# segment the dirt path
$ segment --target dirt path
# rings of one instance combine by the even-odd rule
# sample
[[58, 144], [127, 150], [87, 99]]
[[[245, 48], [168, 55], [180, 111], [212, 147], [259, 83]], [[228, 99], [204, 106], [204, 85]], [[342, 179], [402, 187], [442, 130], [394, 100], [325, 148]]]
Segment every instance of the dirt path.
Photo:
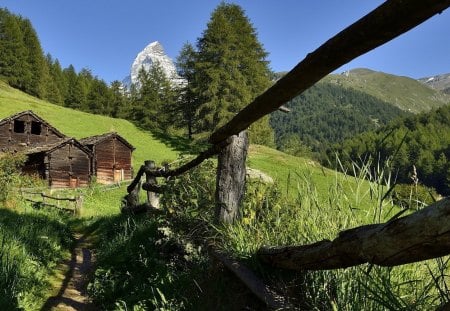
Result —
[[55, 310], [67, 311], [80, 310], [99, 310], [91, 302], [87, 296], [86, 292], [88, 281], [87, 276], [93, 269], [94, 258], [91, 250], [92, 246], [89, 242], [86, 241], [86, 235], [82, 235], [76, 232], [75, 237], [75, 246], [72, 252], [70, 261], [63, 263], [66, 267], [67, 272], [56, 296], [50, 297], [46, 302], [40, 311]]

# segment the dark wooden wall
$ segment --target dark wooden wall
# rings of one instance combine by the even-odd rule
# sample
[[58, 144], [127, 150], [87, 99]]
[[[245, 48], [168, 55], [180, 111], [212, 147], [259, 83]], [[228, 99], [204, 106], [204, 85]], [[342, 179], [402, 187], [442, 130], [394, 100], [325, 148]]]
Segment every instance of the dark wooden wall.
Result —
[[80, 187], [87, 186], [90, 180], [91, 169], [90, 168], [90, 159], [89, 155], [72, 142], [60, 147], [47, 154], [46, 159], [48, 170], [48, 175], [51, 187]]
[[0, 151], [18, 151], [35, 146], [51, 144], [61, 140], [62, 136], [51, 127], [37, 119], [33, 115], [25, 114], [0, 125]]
[[121, 141], [115, 137], [110, 137], [95, 145], [93, 150], [95, 159], [94, 167], [97, 178], [97, 182], [102, 183], [110, 183], [117, 182], [121, 180], [128, 180], [132, 178], [132, 150]]

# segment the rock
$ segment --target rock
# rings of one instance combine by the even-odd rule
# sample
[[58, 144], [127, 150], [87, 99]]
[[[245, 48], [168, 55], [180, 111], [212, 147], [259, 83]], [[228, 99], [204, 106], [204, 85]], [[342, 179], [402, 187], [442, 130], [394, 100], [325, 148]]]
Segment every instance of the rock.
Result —
[[270, 183], [270, 184], [274, 183], [273, 178], [263, 172], [256, 169], [248, 168], [246, 170], [247, 177], [251, 179], [258, 179], [263, 182], [266, 183]]

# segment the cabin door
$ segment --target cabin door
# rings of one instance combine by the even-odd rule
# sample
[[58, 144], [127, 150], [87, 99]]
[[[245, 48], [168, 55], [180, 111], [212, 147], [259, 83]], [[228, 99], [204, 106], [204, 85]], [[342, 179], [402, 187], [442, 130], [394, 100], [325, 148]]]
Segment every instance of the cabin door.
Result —
[[69, 185], [70, 188], [78, 188], [79, 186], [79, 179], [76, 177], [70, 176]]
[[114, 182], [119, 182], [123, 180], [123, 174], [124, 176], [123, 169], [114, 169]]

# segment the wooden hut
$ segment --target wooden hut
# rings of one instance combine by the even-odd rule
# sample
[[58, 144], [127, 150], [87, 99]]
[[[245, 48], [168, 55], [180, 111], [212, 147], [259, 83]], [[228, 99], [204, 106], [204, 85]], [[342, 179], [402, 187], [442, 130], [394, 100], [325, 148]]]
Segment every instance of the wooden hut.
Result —
[[37, 146], [50, 145], [61, 141], [67, 137], [44, 120], [31, 111], [23, 111], [4, 119], [0, 120], [0, 152], [16, 152], [26, 150]]
[[50, 187], [60, 188], [64, 188], [68, 187], [72, 188], [88, 186], [92, 172], [91, 167], [91, 163], [92, 155], [89, 149], [84, 146], [74, 138], [67, 138], [55, 143], [30, 148], [24, 151], [28, 158], [23, 169], [24, 173], [36, 174], [40, 177], [47, 180]]
[[79, 140], [83, 145], [90, 149], [93, 155], [92, 162], [93, 173], [96, 177], [96, 181], [100, 183], [107, 184], [132, 179], [133, 175], [132, 168], [132, 153], [135, 148], [121, 136], [114, 132], [89, 137]]

